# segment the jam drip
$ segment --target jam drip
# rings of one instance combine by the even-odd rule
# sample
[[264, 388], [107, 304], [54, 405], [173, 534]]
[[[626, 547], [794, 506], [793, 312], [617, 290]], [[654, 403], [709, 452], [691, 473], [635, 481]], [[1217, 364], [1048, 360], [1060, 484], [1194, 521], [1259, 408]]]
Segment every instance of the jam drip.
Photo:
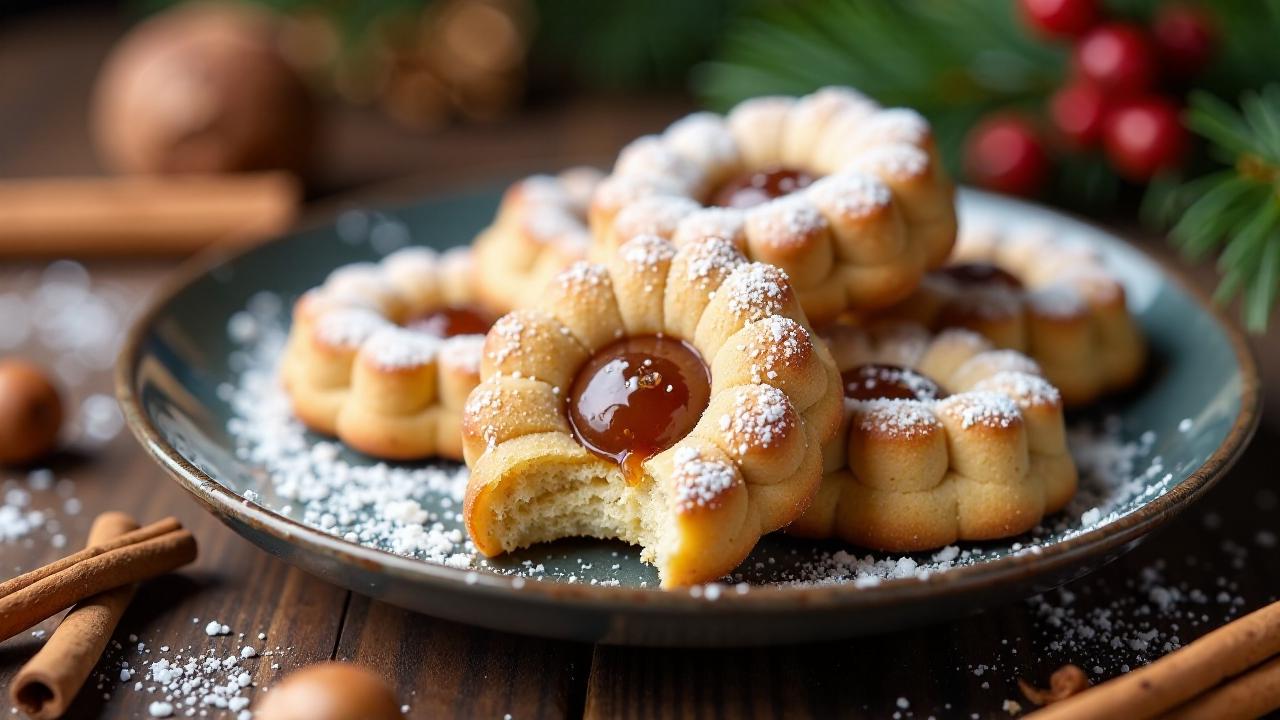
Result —
[[864, 364], [842, 373], [846, 397], [854, 400], [903, 399], [926, 401], [940, 399], [945, 395], [939, 386], [926, 376], [907, 368], [889, 364]]
[[448, 338], [460, 335], [486, 334], [496, 319], [491, 314], [478, 307], [468, 306], [447, 306], [412, 319], [405, 324], [406, 328], [443, 338]]
[[802, 170], [779, 166], [747, 172], [730, 179], [718, 187], [711, 195], [711, 204], [717, 206], [744, 209], [753, 207], [804, 188], [816, 180], [816, 177]]
[[946, 266], [936, 272], [966, 287], [991, 286], [1002, 287], [1012, 290], [1019, 290], [1023, 288], [1022, 282], [1009, 272], [994, 264], [983, 262], [968, 262]]
[[641, 462], [683, 439], [697, 422], [709, 402], [710, 376], [707, 366], [695, 349], [683, 341], [658, 335], [626, 338], [603, 347], [585, 363], [573, 382], [568, 399], [568, 418], [575, 436], [591, 452], [619, 464], [630, 483], [641, 478]]

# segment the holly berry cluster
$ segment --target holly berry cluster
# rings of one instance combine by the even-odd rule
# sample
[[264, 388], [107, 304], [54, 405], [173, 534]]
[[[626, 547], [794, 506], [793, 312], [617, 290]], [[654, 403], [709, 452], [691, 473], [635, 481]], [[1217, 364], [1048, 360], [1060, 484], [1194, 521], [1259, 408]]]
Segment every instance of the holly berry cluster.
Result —
[[1200, 8], [1180, 2], [1162, 3], [1147, 26], [1107, 17], [1097, 0], [1018, 0], [1023, 20], [1033, 32], [1053, 42], [1070, 43], [1071, 54], [1068, 78], [1047, 100], [1040, 117], [1001, 111], [987, 116], [970, 131], [965, 146], [965, 169], [971, 181], [988, 188], [1012, 194], [1032, 195], [1043, 187], [1057, 158], [1067, 154], [1100, 153], [1113, 172], [1133, 182], [1145, 183], [1158, 173], [1179, 166], [1188, 144], [1188, 136], [1180, 121], [1181, 101], [1189, 82], [1208, 64], [1214, 51], [1215, 37], [1210, 17]]

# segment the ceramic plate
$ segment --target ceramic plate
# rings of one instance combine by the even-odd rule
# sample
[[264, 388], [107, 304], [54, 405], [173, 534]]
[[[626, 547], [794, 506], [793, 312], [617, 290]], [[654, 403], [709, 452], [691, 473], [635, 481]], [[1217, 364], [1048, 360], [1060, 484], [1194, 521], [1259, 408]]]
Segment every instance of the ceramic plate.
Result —
[[259, 547], [334, 583], [423, 613], [509, 631], [594, 642], [679, 645], [722, 645], [804, 641], [880, 631], [974, 611], [1063, 583], [1112, 559], [1187, 506], [1225, 474], [1257, 426], [1259, 400], [1255, 370], [1241, 337], [1181, 281], [1122, 241], [1094, 227], [1039, 207], [966, 190], [961, 197], [961, 221], [1036, 223], [1095, 245], [1126, 286], [1129, 302], [1151, 342], [1152, 364], [1143, 386], [1089, 413], [1070, 417], [1072, 449], [1084, 471], [1082, 490], [1070, 507], [1027, 535], [996, 543], [966, 544], [919, 556], [871, 555], [851, 547], [767, 537], [738, 572], [718, 583], [671, 592], [656, 589], [656, 573], [625, 544], [571, 539], [489, 561], [473, 554], [457, 521], [466, 470], [452, 464], [386, 465], [345, 451], [331, 441], [308, 434], [290, 419], [272, 370], [292, 301], [341, 263], [373, 259], [411, 242], [442, 248], [465, 243], [492, 217], [497, 191], [426, 200], [400, 209], [343, 212], [333, 222], [301, 230], [232, 258], [199, 260], [142, 316], [118, 364], [118, 391], [130, 425], [147, 450], [203, 505]]

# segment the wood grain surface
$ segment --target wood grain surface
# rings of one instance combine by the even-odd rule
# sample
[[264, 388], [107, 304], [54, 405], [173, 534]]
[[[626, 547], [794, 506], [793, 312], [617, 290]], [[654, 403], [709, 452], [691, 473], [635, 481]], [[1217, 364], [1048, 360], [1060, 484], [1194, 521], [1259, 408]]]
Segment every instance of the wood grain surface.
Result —
[[[368, 664], [393, 683], [411, 718], [535, 718], [1010, 717], [1007, 700], [1027, 706], [1015, 687], [1019, 676], [1042, 683], [1061, 662], [1100, 666], [1107, 677], [1157, 650], [1113, 649], [1104, 658], [1080, 657], [1069, 647], [1054, 648], [1056, 629], [1019, 597], [976, 617], [894, 634], [807, 646], [721, 651], [594, 647], [514, 636], [415, 615], [323, 583], [255, 549], [194, 504], [136, 445], [126, 431], [93, 453], [66, 453], [55, 461], [56, 476], [72, 480], [80, 512], [59, 514], [66, 548], [82, 545], [93, 514], [108, 509], [126, 510], [143, 523], [173, 513], [197, 535], [201, 557], [192, 568], [143, 586], [117, 632], [117, 641], [234, 651], [245, 642], [281, 652], [252, 664], [258, 694], [294, 667], [332, 657]], [[1137, 593], [1143, 573], [1159, 573], [1163, 586], [1207, 592], [1204, 621], [1149, 620], [1185, 643], [1231, 616], [1273, 601], [1280, 587], [1280, 563], [1272, 534], [1280, 527], [1275, 470], [1280, 424], [1280, 331], [1252, 341], [1263, 375], [1266, 409], [1258, 437], [1232, 474], [1182, 518], [1103, 570], [1069, 584], [1072, 611], [1082, 616], [1105, 611], [1118, 599]], [[604, 162], [626, 138], [661, 127], [689, 105], [679, 98], [579, 100], [489, 127], [457, 128], [421, 138], [395, 129], [375, 115], [340, 109], [329, 129], [312, 194], [322, 201], [374, 181], [414, 174], [390, 191], [355, 196], [371, 202], [577, 162]], [[93, 68], [124, 22], [116, 17], [49, 12], [0, 24], [0, 177], [93, 173], [97, 168], [83, 127]], [[85, 688], [68, 716], [76, 718], [142, 718], [152, 697], [109, 679], [115, 668], [102, 667], [109, 681]], [[164, 263], [95, 263], [89, 266], [94, 281], [126, 294], [137, 304], [172, 268]], [[45, 533], [0, 543], [0, 569], [7, 576], [62, 555]], [[6, 683], [41, 640], [28, 632], [0, 645], [0, 683]], [[0, 296], [29, 280], [40, 264], [0, 264]], [[76, 400], [110, 391], [109, 371], [91, 373], [72, 393]], [[65, 501], [55, 489], [34, 493], [32, 507], [63, 506]], [[202, 631], [210, 619], [229, 625], [232, 635], [213, 639]], [[1163, 243], [1146, 239], [1142, 248], [1178, 264]], [[17, 350], [40, 361], [52, 361], [33, 341]], [[22, 473], [0, 470], [6, 490], [21, 483]], [[1193, 274], [1201, 288], [1212, 287], [1212, 274], [1202, 267]], [[1241, 600], [1227, 608], [1216, 601], [1218, 591]], [[15, 66], [41, 69], [41, 73], [4, 71]]]

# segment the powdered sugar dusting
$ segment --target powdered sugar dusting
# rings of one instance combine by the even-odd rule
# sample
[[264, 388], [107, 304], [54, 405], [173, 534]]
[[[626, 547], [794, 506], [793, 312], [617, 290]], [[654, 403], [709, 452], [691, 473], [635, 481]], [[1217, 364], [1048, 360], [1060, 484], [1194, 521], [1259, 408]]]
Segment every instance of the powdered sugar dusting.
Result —
[[[289, 400], [277, 381], [276, 364], [286, 333], [279, 313], [259, 317], [260, 333], [237, 357], [235, 364], [244, 367], [235, 383], [218, 389], [234, 412], [226, 427], [235, 442], [238, 460], [260, 470], [264, 485], [244, 494], [253, 502], [277, 508], [279, 512], [332, 535], [392, 552], [441, 563], [468, 549], [458, 515], [467, 476], [466, 469], [452, 465], [412, 466], [347, 460], [339, 443], [312, 438], [293, 416]], [[403, 513], [406, 501], [420, 506], [417, 513]]]
[[692, 113], [672, 123], [666, 130], [663, 136], [670, 148], [690, 161], [706, 169], [728, 166], [738, 162], [738, 147], [722, 117], [710, 112]]
[[658, 235], [665, 238], [672, 237], [682, 219], [701, 208], [700, 205], [687, 197], [672, 195], [656, 195], [641, 198], [626, 206], [615, 218], [614, 231], [619, 234], [619, 239], [626, 240], [642, 234]]
[[762, 263], [750, 263], [735, 270], [726, 280], [721, 290], [728, 293], [728, 309], [736, 314], [758, 317], [776, 314], [785, 308], [786, 302], [790, 296], [790, 290], [786, 273], [777, 267]]
[[757, 206], [748, 212], [745, 231], [754, 243], [779, 247], [804, 246], [815, 241], [813, 236], [824, 233], [828, 226], [827, 220], [804, 193], [794, 193]]
[[620, 257], [626, 262], [632, 265], [648, 268], [656, 268], [662, 263], [670, 261], [675, 256], [675, 249], [673, 245], [660, 237], [646, 234], [635, 237], [625, 243], [619, 250]]
[[983, 391], [971, 391], [950, 396], [938, 402], [936, 406], [937, 411], [959, 418], [963, 430], [978, 426], [993, 428], [1009, 428], [1021, 422], [1021, 414], [1017, 406], [1009, 396], [1003, 393]]
[[762, 331], [763, 342], [756, 342], [749, 347], [741, 346], [734, 348], [736, 352], [747, 357], [750, 363], [750, 376], [753, 383], [773, 384], [779, 377], [780, 371], [796, 363], [799, 359], [808, 357], [812, 347], [812, 341], [807, 330], [793, 319], [778, 315], [771, 315], [757, 322], [755, 327]]
[[928, 434], [941, 428], [941, 423], [931, 409], [930, 403], [917, 400], [884, 398], [862, 401], [847, 401], [854, 412], [855, 421], [863, 432], [872, 432], [885, 436], [906, 438]]
[[477, 334], [454, 336], [444, 340], [439, 351], [439, 359], [442, 367], [454, 369], [472, 374], [479, 374], [482, 358], [482, 352], [486, 336]]
[[738, 455], [745, 455], [753, 450], [771, 447], [775, 441], [780, 440], [795, 422], [787, 396], [776, 388], [766, 385], [759, 385], [737, 395], [732, 411], [719, 417], [719, 427], [733, 439], [734, 449]]
[[692, 180], [698, 173], [699, 169], [685, 158], [668, 147], [660, 136], [650, 135], [636, 139], [626, 146], [620, 153], [614, 167], [615, 176], [655, 177], [686, 181]]
[[360, 348], [361, 356], [378, 367], [391, 370], [418, 367], [431, 363], [440, 351], [442, 343], [438, 337], [413, 330], [391, 326], [379, 328]]
[[863, 172], [847, 171], [820, 179], [808, 188], [807, 193], [812, 200], [828, 212], [836, 213], [844, 217], [856, 218], [870, 215], [891, 204], [892, 194], [888, 186], [874, 176]]
[[614, 174], [604, 179], [597, 188], [592, 200], [593, 205], [615, 209], [623, 207], [638, 199], [653, 195], [678, 192], [682, 189], [675, 180], [665, 177], [641, 176]]
[[981, 381], [974, 386], [975, 390], [995, 391], [1008, 395], [1022, 405], [1055, 406], [1061, 405], [1061, 396], [1059, 390], [1043, 377], [1025, 372], [1004, 370]]
[[925, 174], [929, 169], [929, 157], [925, 152], [911, 145], [903, 144], [875, 145], [860, 152], [852, 161], [851, 168], [897, 179], [905, 179]]
[[876, 142], [903, 143], [919, 147], [928, 137], [931, 130], [928, 121], [916, 111], [908, 108], [891, 108], [877, 112], [865, 119], [858, 135], [858, 140], [865, 143]]
[[555, 282], [564, 289], [571, 292], [581, 288], [594, 287], [606, 284], [609, 280], [608, 272], [605, 266], [585, 261], [577, 261], [557, 276]]
[[498, 319], [491, 328], [484, 343], [489, 359], [499, 366], [523, 351], [523, 343], [522, 338], [526, 329], [525, 321], [520, 314], [510, 313]]
[[399, 280], [407, 284], [417, 278], [430, 275], [438, 271], [440, 256], [435, 250], [421, 246], [411, 246], [397, 250], [386, 257], [382, 262], [382, 266], [388, 277]]
[[573, 212], [563, 207], [551, 205], [538, 205], [527, 209], [521, 220], [526, 235], [536, 242], [549, 243], [561, 240], [575, 241], [584, 231], [582, 219]]
[[742, 254], [728, 241], [713, 237], [684, 247], [677, 254], [685, 256], [685, 281], [697, 288], [704, 290], [714, 284], [718, 285], [720, 281], [746, 262]]
[[1029, 357], [1017, 351], [1009, 349], [995, 349], [982, 352], [969, 359], [956, 370], [956, 375], [967, 375], [980, 368], [980, 375], [987, 376], [1001, 371], [1020, 372], [1035, 375], [1043, 375], [1041, 369], [1037, 363]]
[[357, 348], [379, 331], [391, 326], [388, 320], [376, 312], [362, 308], [339, 308], [322, 314], [315, 322], [315, 337], [322, 342], [335, 347]]
[[1043, 316], [1059, 318], [1069, 318], [1084, 314], [1087, 310], [1087, 304], [1084, 298], [1075, 287], [1065, 284], [1052, 284], [1029, 290], [1026, 295], [1028, 303], [1034, 312]]
[[678, 246], [708, 238], [718, 238], [735, 243], [742, 233], [746, 215], [741, 209], [712, 207], [702, 209], [690, 214], [681, 220], [673, 237], [673, 240]]
[[673, 479], [675, 486], [675, 500], [677, 511], [688, 512], [696, 508], [717, 508], [721, 496], [732, 488], [739, 480], [737, 469], [731, 464], [719, 459], [711, 458], [703, 458], [701, 452], [695, 448], [686, 446], [677, 449], [674, 455]]
[[[98, 671], [89, 679], [95, 680], [99, 691], [110, 690], [143, 694], [148, 716], [156, 718], [183, 717], [218, 717], [239, 720], [251, 720], [253, 713], [249, 708], [258, 693], [268, 691], [260, 688], [253, 678], [279, 676], [282, 661], [292, 655], [292, 647], [244, 645], [245, 633], [230, 638], [231, 630], [216, 621], [210, 622], [221, 630], [184, 645], [176, 641], [141, 640], [137, 635], [128, 635], [128, 644], [113, 639], [107, 647]], [[199, 618], [193, 618], [193, 625], [199, 626]]]

